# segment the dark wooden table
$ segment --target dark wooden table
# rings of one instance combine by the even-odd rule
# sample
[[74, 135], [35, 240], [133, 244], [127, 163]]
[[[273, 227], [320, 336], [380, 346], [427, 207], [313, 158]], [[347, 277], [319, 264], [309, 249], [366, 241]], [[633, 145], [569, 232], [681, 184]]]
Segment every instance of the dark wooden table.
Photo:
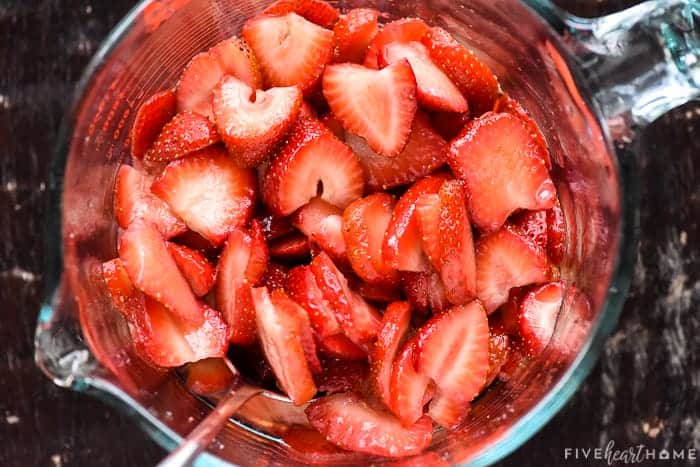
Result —
[[[55, 387], [34, 366], [32, 341], [42, 288], [44, 192], [45, 173], [61, 117], [74, 85], [87, 61], [116, 21], [134, 4], [133, 0], [94, 1], [68, 0], [0, 0], [0, 442], [0, 466], [153, 466], [164, 454], [131, 420], [94, 399]], [[639, 255], [632, 290], [616, 332], [610, 337], [601, 360], [576, 395], [542, 431], [501, 464], [519, 466], [562, 465], [564, 448], [604, 447], [610, 439], [620, 448], [640, 444], [658, 448], [700, 448], [700, 238], [700, 102], [676, 110], [649, 128], [645, 138], [647, 149], [640, 155], [643, 211]], [[597, 3], [578, 1], [568, 3], [569, 8], [593, 14], [628, 2]]]

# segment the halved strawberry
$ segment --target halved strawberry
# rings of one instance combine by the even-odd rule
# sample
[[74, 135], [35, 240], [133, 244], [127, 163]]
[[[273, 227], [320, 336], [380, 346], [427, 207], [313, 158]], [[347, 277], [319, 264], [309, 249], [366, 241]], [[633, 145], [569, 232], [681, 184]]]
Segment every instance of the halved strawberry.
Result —
[[473, 115], [477, 116], [492, 109], [494, 103], [498, 96], [499, 88], [498, 80], [492, 71], [468, 49], [461, 44], [447, 31], [439, 27], [433, 27], [426, 33], [422, 39], [423, 44], [428, 48], [431, 58], [447, 75], [456, 85], [468, 101]]
[[175, 115], [177, 108], [177, 102], [175, 92], [170, 89], [155, 94], [149, 97], [144, 103], [140, 105], [133, 123], [130, 134], [131, 142], [131, 154], [134, 159], [142, 159], [163, 127]]
[[283, 261], [298, 261], [307, 259], [310, 255], [310, 250], [309, 241], [305, 235], [297, 232], [274, 240], [269, 243], [269, 252], [271, 257]]
[[376, 69], [379, 68], [378, 58], [385, 46], [393, 42], [404, 43], [421, 40], [429, 30], [429, 28], [424, 21], [418, 18], [402, 18], [386, 24], [379, 32], [371, 42], [363, 63], [367, 67]]
[[407, 299], [415, 308], [419, 312], [424, 315], [431, 311], [434, 314], [440, 313], [446, 309], [449, 305], [447, 300], [444, 286], [439, 276], [432, 268], [429, 272], [401, 272], [401, 286]]
[[262, 87], [262, 78], [257, 60], [249, 46], [245, 41], [235, 36], [217, 43], [209, 50], [209, 54], [218, 61], [225, 75], [233, 76], [255, 89]]
[[387, 457], [400, 457], [417, 454], [427, 448], [432, 439], [432, 424], [427, 417], [423, 417], [410, 427], [405, 427], [391, 414], [379, 408], [373, 407], [353, 392], [335, 394], [321, 398], [311, 404], [305, 411], [312, 426], [320, 432], [332, 443], [342, 448]]
[[463, 113], [443, 112], [432, 112], [430, 115], [430, 119], [432, 124], [435, 129], [445, 140], [449, 141], [458, 135], [472, 118], [471, 113], [468, 111]]
[[236, 377], [222, 358], [207, 358], [187, 365], [185, 383], [189, 390], [196, 394], [205, 395], [213, 395], [226, 390], [230, 387]]
[[369, 367], [366, 361], [352, 361], [340, 359], [328, 359], [323, 362], [324, 371], [315, 377], [319, 391], [329, 394], [350, 391], [355, 391], [362, 392], [365, 388], [370, 372]]
[[447, 177], [443, 174], [428, 176], [414, 183], [401, 197], [395, 205], [390, 222], [387, 228], [383, 243], [382, 250], [384, 261], [390, 266], [400, 271], [425, 271], [429, 269], [429, 264], [423, 251], [422, 244], [416, 211], [416, 204], [420, 196], [424, 194], [436, 194]]
[[336, 64], [328, 66], [323, 76], [323, 93], [334, 115], [343, 125], [345, 129], [365, 139], [372, 150], [382, 156], [395, 157], [405, 148], [416, 111], [416, 78], [407, 60], [401, 60], [381, 70], [374, 70], [355, 64]]
[[263, 198], [267, 206], [278, 215], [288, 215], [309, 202], [312, 198], [319, 196], [328, 203], [343, 208], [362, 195], [364, 187], [362, 168], [357, 158], [350, 149], [333, 135], [328, 129], [315, 119], [301, 119], [295, 126], [283, 149], [270, 165], [263, 180]]
[[561, 206], [560, 201], [557, 199], [552, 209], [547, 211], [547, 249], [548, 255], [553, 264], [558, 265], [562, 263], [566, 253], [566, 224], [564, 215]]
[[391, 42], [382, 49], [379, 58], [379, 63], [383, 66], [394, 64], [404, 59], [408, 60], [414, 73], [416, 81], [418, 102], [422, 107], [430, 110], [462, 113], [468, 111], [468, 105], [466, 100], [459, 90], [438, 66], [433, 63], [425, 46], [420, 41], [404, 42]]
[[389, 407], [391, 403], [391, 378], [393, 363], [401, 345], [405, 339], [409, 327], [411, 316], [411, 305], [407, 302], [393, 302], [387, 307], [382, 319], [381, 327], [377, 336], [377, 340], [370, 355], [373, 388], [379, 399]]
[[371, 284], [394, 284], [398, 282], [398, 272], [385, 262], [382, 252], [382, 247], [384, 236], [390, 221], [395, 200], [391, 195], [384, 193], [376, 193], [351, 203], [345, 210], [343, 216], [343, 233], [347, 249], [347, 256], [351, 266], [361, 279]]
[[108, 294], [111, 300], [113, 305], [128, 322], [133, 321], [135, 311], [144, 306], [144, 294], [135, 288], [120, 258], [115, 258], [102, 264], [102, 274]]
[[406, 342], [393, 363], [390, 381], [390, 388], [391, 402], [388, 407], [401, 421], [404, 426], [410, 426], [423, 416], [425, 403], [432, 397], [430, 385], [430, 378], [418, 372], [416, 366], [417, 338], [415, 337]]
[[221, 140], [213, 124], [207, 117], [188, 111], [184, 111], [175, 115], [170, 121], [165, 124], [152, 145], [144, 157], [149, 161], [166, 162], [177, 159], [216, 143]]
[[248, 345], [255, 341], [256, 333], [255, 316], [250, 295], [250, 288], [259, 284], [262, 280], [268, 264], [268, 254], [260, 223], [253, 220], [250, 231], [236, 229], [230, 233], [220, 257], [217, 267], [216, 302], [224, 318], [231, 328], [230, 341], [242, 345]]
[[534, 211], [526, 210], [515, 214], [511, 218], [509, 222], [519, 234], [527, 238], [543, 250], [547, 250], [547, 210]]
[[405, 147], [398, 156], [391, 158], [384, 157], [373, 152], [364, 139], [351, 133], [346, 133], [346, 142], [356, 154], [363, 169], [367, 187], [371, 190], [384, 190], [413, 182], [437, 170], [446, 162], [447, 143], [431, 126], [428, 116], [418, 110], [412, 125], [412, 130]]
[[334, 39], [333, 32], [315, 24], [294, 13], [289, 13], [282, 16], [261, 15], [247, 21], [243, 27], [243, 36], [250, 45], [258, 59], [267, 86], [292, 86], [297, 85], [306, 96], [312, 91], [333, 55]]
[[539, 286], [525, 295], [521, 303], [519, 311], [519, 322], [520, 334], [527, 349], [533, 354], [538, 354], [545, 348], [551, 339], [564, 298], [565, 286], [563, 282], [559, 281]]
[[214, 285], [216, 271], [214, 267], [202, 253], [180, 245], [171, 242], [167, 242], [167, 248], [183, 275], [187, 280], [194, 293], [199, 297], [206, 295]]
[[201, 307], [197, 301], [188, 283], [180, 271], [175, 261], [167, 250], [165, 240], [152, 223], [139, 219], [135, 219], [122, 234], [119, 244], [119, 255], [130, 279], [136, 287], [147, 295], [159, 301], [176, 316], [188, 323], [200, 325], [204, 322], [204, 318]]
[[314, 23], [326, 28], [332, 28], [339, 17], [339, 12], [327, 2], [320, 0], [278, 0], [266, 8], [263, 13], [270, 15], [284, 15], [290, 13], [295, 13]]
[[277, 147], [291, 129], [299, 114], [302, 98], [300, 91], [296, 86], [271, 88], [266, 91], [253, 89], [240, 80], [232, 76], [224, 76], [213, 92], [212, 106], [218, 130], [229, 152], [240, 167], [254, 167], [265, 161]]
[[497, 113], [503, 112], [508, 113], [521, 118], [530, 130], [533, 137], [541, 148], [541, 150], [545, 158], [544, 161], [548, 169], [552, 168], [551, 160], [546, 141], [539, 127], [535, 121], [519, 102], [504, 93], [497, 100], [494, 105], [493, 111]]
[[498, 229], [505, 221], [510, 214], [519, 209], [539, 210], [552, 208], [556, 199], [556, 190], [545, 165], [542, 150], [523, 121], [509, 114], [494, 114], [489, 112], [478, 118], [472, 120], [451, 144], [448, 153], [448, 162], [454, 173], [464, 181], [469, 197], [469, 206], [473, 221], [483, 231], [492, 232]]
[[552, 272], [546, 253], [528, 239], [519, 235], [507, 226], [494, 233], [483, 237], [476, 242], [476, 278], [477, 295], [489, 314], [508, 300], [510, 288], [545, 282], [551, 278]]
[[151, 187], [152, 192], [167, 203], [175, 213], [183, 219], [189, 228], [199, 233], [215, 245], [221, 244], [232, 230], [247, 223], [252, 213], [256, 193], [256, 178], [253, 171], [238, 167], [223, 148], [216, 146], [212, 146], [182, 159], [171, 162]]
[[484, 387], [488, 386], [493, 382], [500, 372], [504, 364], [508, 361], [510, 350], [510, 340], [507, 334], [500, 332], [496, 332], [492, 330], [490, 333], [489, 346], [489, 366]]
[[377, 10], [370, 8], [355, 8], [350, 10], [338, 20], [333, 29], [335, 40], [334, 62], [338, 63], [347, 62], [362, 63], [367, 52], [369, 45], [379, 31], [378, 19], [380, 14]]
[[165, 202], [151, 194], [149, 189], [150, 177], [128, 165], [121, 165], [118, 170], [114, 190], [114, 215], [120, 227], [126, 229], [132, 221], [138, 218], [146, 219], [154, 224], [164, 237], [169, 238], [179, 235], [187, 230], [185, 223], [176, 216]]
[[428, 414], [433, 421], [443, 427], [452, 430], [456, 429], [465, 419], [469, 413], [471, 405], [470, 402], [457, 398], [448, 397], [439, 391], [431, 401], [428, 407]]
[[325, 299], [323, 293], [317, 284], [315, 276], [309, 266], [297, 266], [288, 272], [285, 289], [289, 296], [299, 304], [307, 311], [312, 327], [320, 339], [342, 333], [340, 325], [335, 315], [335, 311], [329, 301]]
[[277, 290], [270, 295], [265, 287], [252, 288], [251, 294], [254, 306], [258, 332], [265, 355], [274, 372], [280, 388], [288, 395], [295, 405], [302, 405], [311, 399], [317, 392], [312, 376], [304, 347], [304, 336], [307, 332], [308, 323], [303, 320], [304, 312], [293, 300], [289, 299], [283, 291]]
[[489, 315], [490, 326], [493, 332], [504, 333], [513, 336], [519, 336], [519, 309], [523, 298], [529, 290], [529, 287], [516, 287], [510, 289], [507, 301], [499, 307], [497, 311]]
[[318, 342], [319, 350], [330, 357], [331, 357], [343, 360], [367, 360], [367, 355], [366, 351], [359, 347], [351, 341], [343, 334], [335, 334], [325, 337], [319, 337]]
[[286, 266], [276, 262], [270, 261], [265, 272], [262, 282], [268, 289], [270, 291], [277, 289], [284, 289], [287, 281], [289, 270]]
[[310, 241], [315, 243], [325, 251], [331, 255], [335, 261], [342, 261], [346, 254], [346, 245], [342, 230], [343, 218], [342, 220], [343, 211], [339, 208], [317, 197], [312, 199], [311, 201], [296, 212], [293, 217], [293, 223]]

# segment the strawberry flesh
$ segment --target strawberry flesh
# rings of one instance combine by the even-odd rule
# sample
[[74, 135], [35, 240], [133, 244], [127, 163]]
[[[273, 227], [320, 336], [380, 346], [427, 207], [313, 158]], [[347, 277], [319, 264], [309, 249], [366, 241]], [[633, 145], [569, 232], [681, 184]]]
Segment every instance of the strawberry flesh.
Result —
[[449, 305], [447, 301], [445, 290], [439, 275], [435, 271], [431, 270], [426, 272], [401, 272], [401, 287], [407, 299], [420, 314], [426, 315], [430, 312], [437, 314], [445, 310]]
[[176, 112], [177, 108], [177, 103], [175, 91], [169, 89], [155, 94], [148, 98], [139, 108], [136, 114], [130, 135], [131, 143], [131, 154], [134, 159], [142, 159], [151, 146], [165, 124], [172, 119]]
[[185, 111], [177, 114], [162, 128], [155, 141], [144, 157], [149, 161], [166, 162], [177, 159], [216, 143], [221, 140], [214, 126], [208, 118], [192, 112]]
[[525, 295], [521, 303], [519, 311], [519, 324], [520, 334], [527, 349], [531, 354], [535, 355], [541, 352], [551, 340], [564, 297], [565, 287], [561, 280], [542, 285], [534, 289]]
[[293, 217], [293, 224], [312, 242], [316, 244], [330, 255], [336, 261], [342, 261], [346, 256], [346, 245], [342, 230], [343, 218], [342, 219], [343, 212], [340, 208], [328, 203], [321, 198], [313, 198], [310, 202], [297, 211]]
[[332, 28], [339, 17], [339, 12], [327, 2], [320, 0], [278, 0], [264, 10], [264, 14], [271, 15], [284, 15], [293, 12], [316, 24], [325, 28]]
[[324, 371], [315, 377], [319, 391], [331, 394], [349, 391], [362, 391], [369, 377], [370, 371], [366, 361], [351, 361], [339, 359], [328, 359], [323, 362]]
[[391, 378], [393, 363], [396, 355], [407, 334], [411, 316], [411, 305], [406, 302], [394, 302], [389, 304], [382, 318], [381, 325], [374, 348], [370, 356], [372, 375], [372, 382], [374, 389], [380, 400], [388, 406], [391, 406]]
[[349, 62], [354, 63], [361, 63], [364, 59], [370, 44], [379, 31], [378, 19], [380, 14], [377, 10], [370, 8], [356, 8], [350, 10], [338, 20], [333, 29], [335, 39], [334, 62], [339, 63]]
[[293, 262], [294, 261], [302, 261], [310, 257], [310, 249], [309, 242], [306, 236], [300, 233], [293, 233], [284, 237], [274, 240], [269, 243], [269, 252], [271, 257], [281, 261]]
[[421, 41], [424, 36], [428, 33], [429, 28], [424, 21], [418, 18], [402, 18], [386, 24], [379, 32], [371, 42], [363, 63], [367, 67], [376, 69], [379, 68], [379, 57], [384, 47], [393, 42], [402, 43], [407, 43], [415, 41]]
[[411, 426], [423, 416], [425, 402], [431, 398], [430, 378], [417, 371], [416, 363], [417, 339], [415, 337], [404, 344], [393, 363], [390, 381], [390, 389], [391, 401], [388, 408], [399, 418], [404, 426]]
[[192, 290], [196, 296], [201, 297], [207, 294], [214, 285], [216, 271], [214, 267], [202, 253], [184, 246], [169, 242], [167, 242], [167, 248], [183, 275], [189, 283]]
[[287, 267], [279, 263], [270, 261], [265, 272], [262, 282], [262, 284], [266, 286], [270, 292], [276, 289], [284, 289], [286, 284], [289, 271]]
[[338, 321], [335, 316], [335, 311], [330, 303], [324, 296], [316, 281], [315, 275], [309, 266], [297, 266], [289, 271], [286, 282], [285, 289], [289, 296], [305, 309], [309, 317], [312, 327], [316, 334], [321, 339], [343, 333]]
[[191, 363], [187, 366], [185, 383], [189, 390], [200, 395], [214, 395], [228, 389], [234, 381], [236, 377], [222, 358], [208, 358], [206, 359]]

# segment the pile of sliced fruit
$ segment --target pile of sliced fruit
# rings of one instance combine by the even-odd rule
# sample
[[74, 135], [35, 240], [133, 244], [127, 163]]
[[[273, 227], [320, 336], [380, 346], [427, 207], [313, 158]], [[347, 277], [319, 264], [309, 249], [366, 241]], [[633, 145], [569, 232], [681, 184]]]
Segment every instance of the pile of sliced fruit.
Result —
[[245, 23], [241, 33], [192, 58], [175, 87], [152, 96], [139, 107], [131, 134], [131, 164], [118, 168], [114, 196], [114, 214], [120, 229], [118, 257], [102, 265], [108, 293], [128, 324], [136, 353], [158, 368], [189, 365], [188, 384], [198, 392], [215, 392], [231, 380], [220, 357], [248, 348], [274, 376], [277, 387], [299, 406], [315, 398], [306, 410], [311, 426], [336, 447], [385, 456], [417, 454], [430, 444], [434, 424], [453, 429], [465, 419], [473, 399], [524, 355], [540, 352], [549, 342], [567, 284], [559, 280], [558, 266], [564, 257], [565, 225], [549, 170], [551, 165], [546, 141], [531, 116], [504, 92], [489, 68], [444, 30], [410, 17], [380, 25], [381, 13], [372, 9], [352, 9], [343, 14], [320, 0], [281, 0]]

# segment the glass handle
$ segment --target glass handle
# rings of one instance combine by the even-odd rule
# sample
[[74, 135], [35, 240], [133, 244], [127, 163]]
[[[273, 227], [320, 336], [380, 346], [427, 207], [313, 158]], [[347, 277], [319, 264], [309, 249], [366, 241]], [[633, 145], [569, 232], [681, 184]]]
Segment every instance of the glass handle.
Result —
[[598, 18], [582, 18], [569, 14], [547, 0], [525, 0], [528, 4], [551, 24], [562, 36], [567, 47], [575, 59], [584, 79], [592, 92], [593, 97], [607, 121], [616, 139], [632, 138], [635, 131], [645, 126], [673, 108], [700, 96], [700, 0], [656, 0], [644, 2], [622, 11]]

